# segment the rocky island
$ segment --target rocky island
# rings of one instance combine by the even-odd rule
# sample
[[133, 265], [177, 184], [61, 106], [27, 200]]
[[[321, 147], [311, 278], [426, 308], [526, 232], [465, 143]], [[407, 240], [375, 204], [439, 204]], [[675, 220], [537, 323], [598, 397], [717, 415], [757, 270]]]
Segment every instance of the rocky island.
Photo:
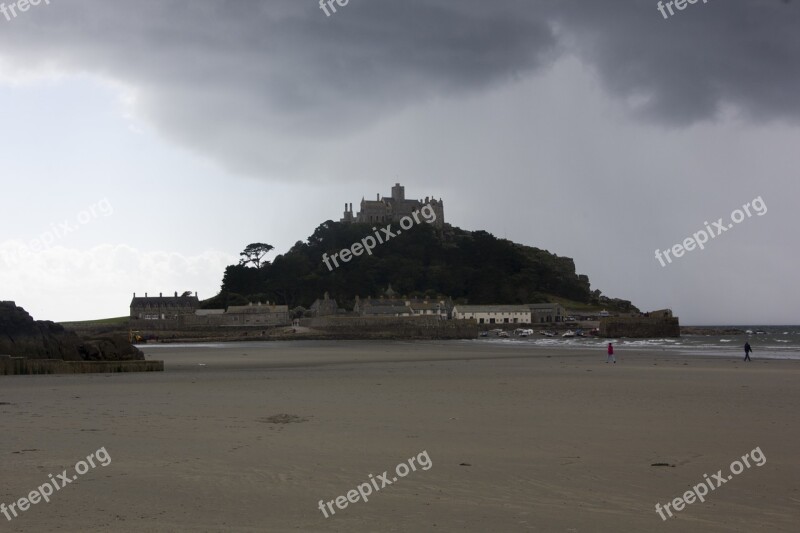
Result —
[[163, 371], [163, 361], [146, 361], [143, 353], [129, 342], [124, 336], [112, 335], [83, 338], [74, 332], [50, 321], [35, 321], [24, 309], [9, 301], [1, 301], [0, 306], [0, 375], [23, 374]]

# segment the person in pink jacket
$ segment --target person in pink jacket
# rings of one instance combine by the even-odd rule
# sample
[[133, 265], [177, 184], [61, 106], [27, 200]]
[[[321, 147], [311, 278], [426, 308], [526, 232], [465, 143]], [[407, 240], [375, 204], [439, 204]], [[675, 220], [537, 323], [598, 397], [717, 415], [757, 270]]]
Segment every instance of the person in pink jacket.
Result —
[[608, 363], [610, 359], [611, 360], [612, 360], [615, 365], [616, 362], [614, 354], [613, 344], [609, 342], [608, 344], [607, 351], [607, 359], [606, 363]]

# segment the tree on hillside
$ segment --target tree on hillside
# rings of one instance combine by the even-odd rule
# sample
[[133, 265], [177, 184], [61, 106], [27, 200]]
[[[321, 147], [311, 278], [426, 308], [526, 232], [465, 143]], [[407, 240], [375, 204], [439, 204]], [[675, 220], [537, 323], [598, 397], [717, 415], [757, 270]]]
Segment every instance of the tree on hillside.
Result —
[[250, 243], [240, 254], [242, 258], [238, 264], [244, 266], [251, 265], [256, 268], [261, 268], [269, 262], [263, 260], [264, 256], [275, 248], [269, 244], [261, 243]]
[[241, 264], [237, 265], [229, 265], [226, 269], [223, 278], [223, 282], [222, 291], [246, 295], [264, 292], [262, 289], [263, 279], [263, 275], [269, 269], [259, 268], [251, 268]]
[[[380, 297], [390, 283], [398, 295], [446, 295], [458, 301], [474, 304], [520, 304], [546, 302], [552, 297], [605, 306], [612, 310], [612, 304], [603, 302], [599, 291], [592, 292], [588, 277], [577, 274], [574, 260], [537, 248], [513, 243], [483, 231], [472, 232], [451, 227], [442, 232], [428, 225], [419, 225], [359, 256], [345, 262], [340, 258], [337, 267], [332, 269], [323, 262], [323, 254], [330, 256], [374, 234], [370, 224], [353, 224], [328, 221], [318, 226], [306, 242], [299, 241], [287, 252], [267, 262], [263, 257], [274, 248], [264, 242], [247, 245], [239, 264], [226, 267], [220, 294], [233, 294], [253, 302], [268, 300], [294, 309], [299, 306], [307, 308], [326, 291], [344, 307], [351, 305], [356, 297]], [[213, 305], [231, 304], [220, 296]], [[618, 301], [623, 308], [628, 302]]]

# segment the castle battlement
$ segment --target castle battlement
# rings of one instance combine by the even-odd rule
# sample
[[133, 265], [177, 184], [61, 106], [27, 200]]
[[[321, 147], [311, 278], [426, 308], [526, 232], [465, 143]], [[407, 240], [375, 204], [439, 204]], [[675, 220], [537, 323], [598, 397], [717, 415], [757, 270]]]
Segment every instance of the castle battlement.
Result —
[[413, 200], [405, 198], [405, 187], [397, 183], [392, 187], [391, 196], [381, 198], [379, 193], [374, 201], [362, 198], [359, 214], [354, 214], [352, 203], [346, 204], [344, 214], [340, 222], [347, 223], [364, 223], [368, 224], [397, 222], [405, 216], [410, 216], [413, 212], [418, 211], [424, 206], [430, 204], [436, 215], [435, 226], [442, 227], [445, 221], [442, 199], [427, 197], [423, 200]]

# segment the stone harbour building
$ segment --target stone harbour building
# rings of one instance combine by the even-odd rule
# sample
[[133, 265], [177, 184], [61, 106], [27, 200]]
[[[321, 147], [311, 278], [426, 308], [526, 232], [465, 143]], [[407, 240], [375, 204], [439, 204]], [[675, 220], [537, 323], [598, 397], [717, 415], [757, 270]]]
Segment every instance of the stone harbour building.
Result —
[[135, 293], [131, 302], [129, 324], [133, 329], [154, 330], [182, 329], [196, 327], [237, 327], [266, 326], [285, 326], [291, 323], [288, 306], [261, 302], [230, 306], [226, 309], [200, 309], [200, 303], [196, 293], [185, 293], [180, 297], [176, 291], [174, 296], [164, 296], [161, 292], [158, 297], [150, 297], [146, 292], [144, 297], [137, 297]]
[[189, 293], [184, 293], [180, 297], [176, 291], [173, 296], [164, 297], [162, 292], [158, 297], [150, 297], [146, 292], [144, 297], [137, 297], [135, 292], [130, 305], [130, 318], [136, 320], [160, 321], [161, 320], [177, 320], [179, 316], [186, 315], [192, 315], [199, 307], [199, 302], [196, 291], [193, 296]]
[[397, 222], [402, 218], [420, 210], [424, 206], [430, 204], [436, 216], [436, 220], [432, 224], [441, 228], [445, 223], [442, 199], [437, 200], [431, 197], [427, 197], [423, 200], [405, 199], [405, 187], [396, 182], [391, 192], [391, 197], [381, 197], [377, 193], [375, 201], [362, 199], [359, 212], [355, 214], [353, 210], [353, 204], [345, 204], [345, 209], [343, 217], [339, 222], [348, 223], [365, 223], [369, 224]]
[[610, 338], [628, 337], [633, 338], [660, 338], [664, 337], [671, 338], [680, 337], [680, 327], [678, 317], [674, 317], [671, 309], [654, 310], [639, 316], [625, 317], [601, 317], [599, 331], [601, 337]]

